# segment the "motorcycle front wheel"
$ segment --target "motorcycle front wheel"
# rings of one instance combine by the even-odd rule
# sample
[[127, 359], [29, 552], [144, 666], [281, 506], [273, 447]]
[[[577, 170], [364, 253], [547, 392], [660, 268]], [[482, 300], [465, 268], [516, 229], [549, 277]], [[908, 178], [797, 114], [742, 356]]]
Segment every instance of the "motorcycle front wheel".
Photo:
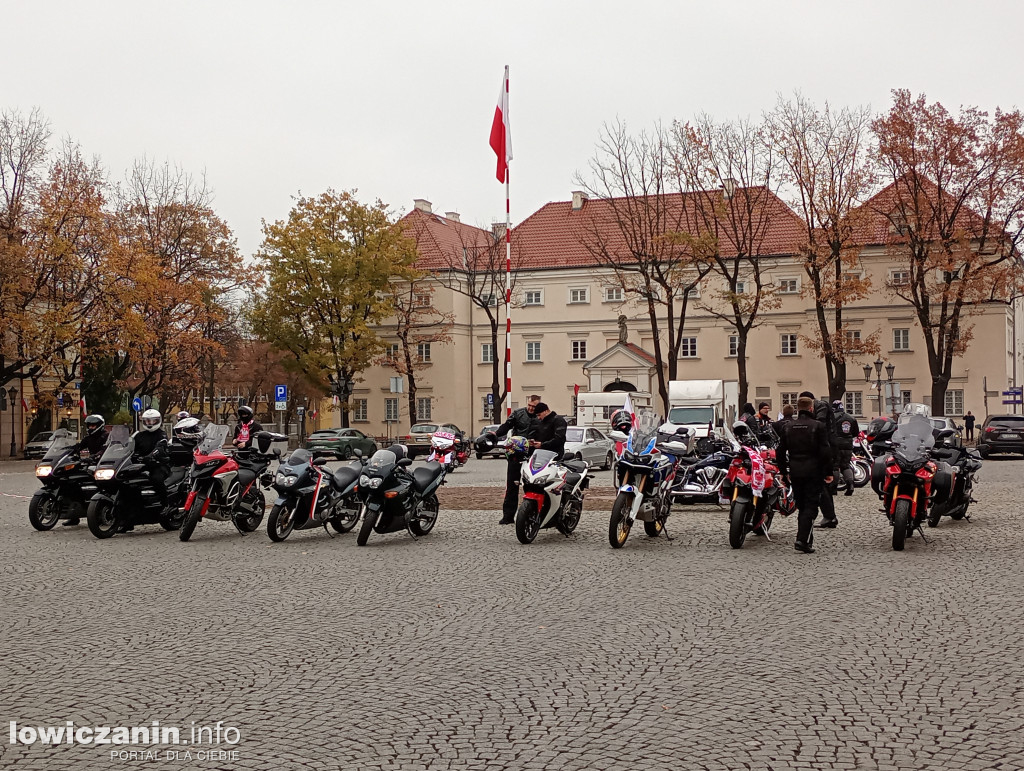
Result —
[[59, 522], [60, 508], [59, 502], [56, 497], [49, 494], [37, 494], [30, 499], [29, 510], [29, 520], [32, 527], [38, 531], [49, 531]]
[[564, 535], [568, 536], [572, 534], [578, 525], [581, 518], [583, 500], [572, 498], [566, 502], [562, 512], [556, 525], [557, 529]]
[[357, 546], [365, 546], [380, 514], [379, 512], [373, 512], [366, 508], [363, 515], [362, 525], [357, 536]]
[[179, 531], [179, 540], [183, 542], [187, 542], [193, 534], [201, 516], [202, 506], [205, 499], [198, 495], [193, 498], [192, 504], [187, 511]]
[[911, 501], [901, 499], [897, 501], [893, 519], [893, 523], [892, 546], [893, 550], [900, 551], [904, 550], [905, 540], [909, 526], [910, 520], [910, 511]]
[[295, 523], [294, 509], [288, 508], [287, 504], [275, 504], [272, 508], [268, 518], [267, 532], [272, 541], [279, 542], [284, 541], [293, 531]]
[[103, 499], [90, 501], [87, 512], [87, 522], [90, 530], [96, 538], [103, 539], [109, 538], [117, 533], [117, 522], [116, 511], [111, 501]]
[[533, 542], [539, 532], [540, 526], [540, 517], [538, 503], [531, 499], [524, 499], [520, 505], [515, 517], [515, 530], [517, 538], [522, 544], [529, 544]]
[[628, 538], [632, 523], [628, 520], [628, 514], [633, 502], [633, 497], [630, 493], [620, 492], [614, 502], [609, 523], [609, 542], [612, 548], [622, 548]]
[[737, 500], [732, 502], [730, 512], [730, 518], [729, 541], [732, 548], [737, 549], [742, 548], [745, 541], [746, 533], [746, 513], [749, 502]]

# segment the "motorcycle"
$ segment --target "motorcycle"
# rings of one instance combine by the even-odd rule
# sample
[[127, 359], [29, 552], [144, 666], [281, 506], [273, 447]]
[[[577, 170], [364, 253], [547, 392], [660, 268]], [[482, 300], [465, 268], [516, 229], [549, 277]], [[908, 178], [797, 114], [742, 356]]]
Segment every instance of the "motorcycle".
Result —
[[374, 452], [363, 468], [358, 483], [359, 496], [362, 502], [362, 522], [357, 538], [357, 545], [365, 546], [372, 531], [382, 534], [407, 530], [414, 538], [426, 535], [434, 528], [439, 511], [438, 490], [445, 480], [445, 468], [434, 460], [414, 469], [409, 468], [412, 463], [403, 444]]
[[304, 530], [322, 527], [330, 535], [328, 524], [338, 533], [347, 533], [358, 523], [359, 515], [357, 491], [361, 462], [357, 461], [332, 471], [326, 467], [327, 458], [315, 458], [308, 449], [296, 449], [279, 466], [270, 486], [278, 493], [267, 519], [267, 532], [272, 541], [282, 542], [295, 530]]
[[[458, 442], [455, 434], [447, 431], [439, 430], [432, 435], [430, 449], [427, 461], [433, 461], [442, 465], [445, 469], [446, 473], [450, 473], [461, 465], [457, 446]], [[468, 451], [465, 451], [465, 457], [468, 458]]]
[[36, 467], [35, 474], [42, 486], [31, 498], [28, 513], [30, 525], [38, 531], [50, 531], [61, 519], [74, 524], [86, 515], [86, 508], [91, 497], [97, 490], [90, 463], [95, 464], [98, 458], [89, 458], [87, 452], [83, 455], [72, 450], [78, 442], [65, 430], [57, 429], [47, 451]]
[[268, 452], [271, 442], [287, 439], [282, 435], [261, 432], [255, 437], [259, 450], [237, 450], [233, 456], [225, 453], [222, 449], [228, 434], [228, 426], [209, 424], [204, 430], [202, 439], [194, 451], [194, 460], [188, 476], [189, 491], [184, 504], [185, 515], [179, 534], [180, 541], [188, 541], [201, 519], [232, 522], [241, 535], [255, 531], [262, 522], [266, 507], [265, 496], [259, 486], [269, 487], [272, 479], [266, 472], [276, 455]]
[[186, 470], [185, 466], [171, 465], [169, 475], [165, 482], [167, 497], [167, 506], [162, 505], [149, 475], [149, 466], [134, 454], [135, 443], [127, 426], [117, 425], [110, 432], [105, 450], [99, 460], [94, 475], [98, 491], [91, 497], [87, 510], [87, 523], [95, 538], [106, 539], [140, 524], [160, 524], [166, 531], [179, 529], [185, 513], [181, 507], [184, 502]]
[[719, 503], [721, 487], [726, 479], [735, 454], [739, 447], [738, 443], [716, 436], [713, 445], [715, 451], [701, 456], [699, 449], [696, 463], [685, 464], [676, 478], [676, 483], [672, 490], [673, 499], [680, 504], [690, 505]]
[[930, 420], [915, 414], [893, 433], [891, 452], [875, 460], [872, 473], [872, 488], [884, 503], [883, 509], [892, 527], [892, 549], [898, 551], [904, 550], [905, 539], [917, 530], [924, 536], [920, 526], [928, 519], [929, 505], [947, 502], [952, 492], [954, 473], [948, 464], [932, 459], [937, 437], [941, 442], [955, 433], [951, 430], [939, 431], [936, 438]]
[[655, 413], [641, 412], [636, 415], [634, 426], [626, 437], [617, 431], [610, 432], [611, 439], [625, 440], [626, 444], [616, 462], [615, 475], [619, 490], [614, 502], [609, 523], [609, 543], [614, 548], [623, 548], [635, 520], [643, 521], [646, 534], [654, 538], [664, 531], [672, 502], [671, 492], [678, 463], [676, 457], [657, 448], [657, 430], [661, 421]]
[[523, 463], [521, 471], [523, 499], [515, 517], [515, 529], [518, 540], [524, 544], [532, 543], [541, 529], [553, 527], [568, 538], [580, 522], [585, 492], [589, 486], [588, 465], [585, 461], [567, 460], [557, 461], [557, 454], [551, 451], [538, 449]]
[[869, 424], [865, 432], [866, 449], [873, 460], [889, 453], [892, 446], [892, 439], [898, 427], [897, 423], [888, 418], [875, 418]]
[[975, 502], [973, 495], [974, 481], [983, 464], [982, 456], [977, 450], [963, 447], [962, 445], [937, 447], [933, 452], [935, 457], [944, 461], [950, 465], [953, 475], [952, 491], [947, 501], [933, 505], [928, 517], [928, 527], [937, 527], [943, 515], [955, 520], [970, 519], [967, 513], [971, 503]]
[[851, 468], [853, 472], [853, 484], [855, 488], [862, 488], [870, 482], [871, 470], [874, 460], [865, 432], [862, 431], [854, 441], [853, 453], [851, 461]]
[[790, 489], [781, 480], [776, 462], [775, 450], [763, 449], [741, 443], [730, 465], [726, 479], [722, 484], [720, 501], [730, 506], [729, 526], [729, 543], [735, 550], [743, 547], [747, 533], [754, 532], [768, 536], [776, 510], [787, 515], [795, 511], [795, 502]]

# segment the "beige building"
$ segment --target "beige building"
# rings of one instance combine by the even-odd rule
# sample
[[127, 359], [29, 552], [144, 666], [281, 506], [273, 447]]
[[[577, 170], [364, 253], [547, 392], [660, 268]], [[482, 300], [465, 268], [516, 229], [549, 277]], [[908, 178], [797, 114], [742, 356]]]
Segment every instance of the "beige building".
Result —
[[[578, 224], [583, 216], [600, 217], [605, 203], [575, 192], [571, 200], [547, 204], [513, 229], [516, 267], [511, 351], [513, 408], [522, 404], [534, 392], [560, 414], [572, 413], [574, 386], [591, 391], [633, 389], [657, 393], [657, 366], [646, 308], [625, 297], [610, 270], [599, 266], [580, 242]], [[376, 436], [403, 436], [414, 421], [453, 422], [471, 433], [491, 422], [487, 399], [491, 389], [493, 356], [504, 357], [504, 310], [492, 307], [501, 321], [496, 352], [492, 347], [491, 327], [484, 309], [451, 287], [459, 281], [459, 267], [472, 263], [474, 250], [493, 249], [497, 235], [459, 222], [458, 214], [435, 215], [429, 202], [419, 199], [403, 222], [418, 240], [423, 266], [435, 274], [434, 305], [454, 316], [450, 343], [424, 346], [414, 420], [409, 415], [407, 393], [392, 393], [393, 369], [381, 365], [364, 372], [352, 395], [352, 425]], [[760, 258], [778, 292], [779, 306], [763, 313], [748, 342], [749, 401], [768, 401], [776, 411], [804, 390], [827, 394], [825, 362], [806, 346], [815, 329], [815, 307], [803, 291], [806, 275], [795, 252], [803, 224], [778, 198], [773, 201], [777, 209]], [[873, 362], [877, 355], [854, 356], [848, 367], [846, 402], [849, 412], [865, 419], [909, 401], [930, 403], [930, 378], [923, 338], [912, 306], [895, 296], [890, 286], [905, 279], [882, 243], [863, 246], [859, 267], [872, 286], [868, 298], [849, 307], [844, 321], [849, 334], [865, 340], [876, 334], [884, 364], [893, 364], [896, 399], [879, 409], [878, 392], [864, 380], [863, 366]], [[982, 421], [985, 415], [1013, 411], [1000, 393], [1024, 380], [1024, 364], [1017, 341], [1024, 337], [1024, 317], [1020, 303], [988, 302], [972, 309], [973, 338], [965, 354], [955, 360], [944, 413], [959, 418], [969, 409]], [[716, 277], [709, 275], [688, 315], [679, 363], [680, 379], [737, 379], [735, 338], [726, 324], [703, 308], [714, 294]], [[619, 343], [624, 322], [627, 342]], [[386, 339], [394, 327], [381, 329]], [[497, 244], [503, 265], [503, 245]]]

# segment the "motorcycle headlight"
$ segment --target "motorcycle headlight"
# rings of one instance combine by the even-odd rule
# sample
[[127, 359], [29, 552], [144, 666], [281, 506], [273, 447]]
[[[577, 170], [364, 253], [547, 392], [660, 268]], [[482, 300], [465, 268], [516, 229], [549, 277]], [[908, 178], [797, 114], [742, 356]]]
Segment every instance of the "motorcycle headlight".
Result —
[[278, 473], [276, 479], [276, 483], [282, 486], [289, 487], [295, 484], [297, 480], [297, 476], [286, 475], [283, 473]]
[[378, 477], [369, 479], [368, 486], [372, 489], [377, 489], [382, 485], [384, 480]]
[[115, 470], [111, 468], [106, 468], [104, 469], [99, 469], [95, 472], [94, 476], [96, 480], [101, 481], [108, 481], [113, 478], [115, 474]]
[[358, 483], [360, 487], [367, 486], [369, 485], [370, 479], [367, 475], [364, 474], [360, 476]]
[[45, 477], [50, 475], [52, 471], [52, 467], [47, 465], [40, 465], [35, 470], [35, 475], [38, 477]]

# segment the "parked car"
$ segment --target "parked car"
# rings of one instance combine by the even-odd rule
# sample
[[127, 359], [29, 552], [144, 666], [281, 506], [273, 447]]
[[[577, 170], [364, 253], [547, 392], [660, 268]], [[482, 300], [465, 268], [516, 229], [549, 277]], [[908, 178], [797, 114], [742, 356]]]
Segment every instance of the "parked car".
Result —
[[[497, 457], [504, 457], [504, 453], [505, 453], [503, 441], [499, 441], [493, 448], [485, 452], [476, 452], [476, 458], [481, 459], [486, 456]], [[500, 424], [486, 425], [482, 428], [479, 435], [489, 432], [495, 432], [500, 426]]]
[[442, 430], [454, 433], [459, 440], [464, 440], [465, 436], [461, 429], [452, 423], [444, 423], [425, 422], [412, 425], [409, 435], [401, 437], [398, 441], [407, 447], [409, 457], [413, 459], [419, 456], [429, 455], [430, 450], [431, 438], [436, 431]]
[[988, 457], [990, 453], [1019, 453], [1024, 454], [1024, 415], [994, 415], [986, 418], [977, 438], [977, 449], [983, 457]]
[[614, 460], [614, 452], [615, 442], [595, 427], [574, 427], [567, 428], [565, 448], [563, 458], [570, 459], [584, 460], [592, 467], [610, 468]]
[[55, 432], [51, 431], [46, 431], [35, 434], [32, 438], [24, 447], [24, 459], [40, 459], [44, 456], [52, 441]]
[[354, 450], [359, 449], [365, 457], [369, 457], [378, 449], [375, 441], [358, 430], [350, 428], [328, 429], [316, 431], [310, 434], [305, 444], [305, 449], [310, 450], [314, 456], [332, 456], [337, 459], [349, 459], [354, 457]]

